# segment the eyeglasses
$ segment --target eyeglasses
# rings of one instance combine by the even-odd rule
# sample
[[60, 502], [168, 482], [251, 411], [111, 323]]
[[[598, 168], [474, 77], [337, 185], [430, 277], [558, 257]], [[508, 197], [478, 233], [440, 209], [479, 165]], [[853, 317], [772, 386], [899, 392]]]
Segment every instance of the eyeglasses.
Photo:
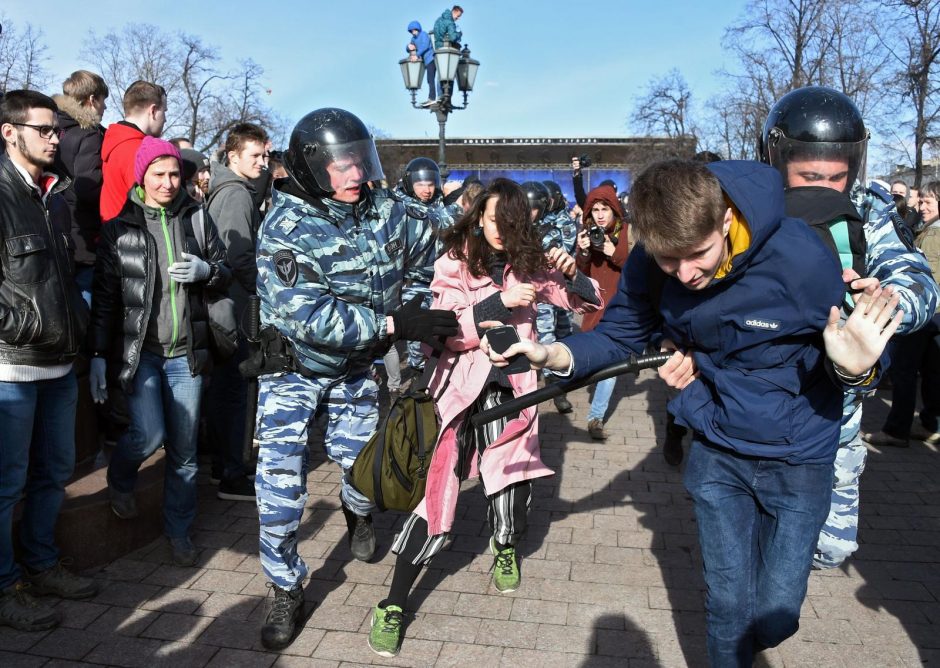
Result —
[[53, 134], [57, 137], [61, 137], [62, 130], [60, 126], [41, 125], [37, 125], [25, 123], [15, 123], [11, 122], [10, 124], [16, 126], [28, 127], [36, 130], [42, 139], [50, 139]]

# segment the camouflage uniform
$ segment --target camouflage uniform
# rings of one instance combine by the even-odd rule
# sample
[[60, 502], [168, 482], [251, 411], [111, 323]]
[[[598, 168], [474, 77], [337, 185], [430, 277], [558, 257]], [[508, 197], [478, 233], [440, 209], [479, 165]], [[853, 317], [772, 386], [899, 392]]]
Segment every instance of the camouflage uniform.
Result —
[[[546, 214], [541, 223], [543, 230], [542, 246], [546, 251], [557, 243], [570, 255], [573, 251], [577, 237], [577, 226], [571, 219], [566, 210], [562, 209], [558, 212]], [[570, 313], [566, 310], [550, 304], [538, 303], [536, 325], [539, 344], [547, 345], [572, 333]], [[547, 370], [543, 370], [543, 375], [547, 377], [552, 373]]]
[[[436, 240], [431, 250], [430, 265], [425, 264], [426, 260], [421, 262], [413, 269], [406, 272], [402, 298], [403, 302], [407, 302], [416, 296], [422, 296], [422, 305], [425, 309], [430, 307], [432, 299], [430, 284], [433, 277], [433, 263], [442, 251], [441, 243], [436, 234], [438, 230], [448, 228], [454, 222], [439, 196], [426, 203], [407, 194], [399, 184], [393, 191], [393, 196], [404, 204], [412, 237], [417, 239], [429, 230]], [[421, 348], [423, 344], [417, 341], [408, 341], [406, 345], [408, 367], [419, 370], [423, 369], [425, 358]]]
[[[318, 411], [325, 411], [327, 419], [324, 444], [329, 457], [347, 471], [377, 426], [378, 392], [370, 367], [388, 344], [386, 317], [401, 305], [401, 289], [406, 272], [431, 260], [433, 245], [431, 231], [408, 227], [404, 207], [383, 190], [368, 193], [354, 206], [323, 198], [316, 205], [275, 189], [270, 210], [259, 231], [257, 292], [261, 300], [261, 326], [273, 326], [289, 340], [301, 369], [299, 373], [274, 373], [260, 377], [256, 436], [260, 443], [256, 488], [260, 525], [260, 552], [265, 575], [279, 587], [292, 590], [308, 572], [297, 552], [296, 534], [307, 497], [306, 488], [308, 426]], [[373, 512], [374, 505], [350, 485], [344, 475], [340, 497], [358, 516]]]
[[[938, 302], [938, 288], [922, 253], [904, 244], [894, 226], [903, 224], [889, 194], [876, 183], [867, 191], [857, 185], [851, 196], [863, 219], [867, 247], [866, 262], [867, 276], [878, 278], [882, 286], [891, 285], [900, 296], [900, 304], [905, 314], [896, 334], [905, 334], [917, 330], [929, 322]], [[814, 557], [815, 568], [832, 568], [841, 565], [857, 548], [859, 490], [858, 483], [865, 466], [867, 451], [859, 433], [862, 414], [862, 403], [865, 393], [845, 393], [840, 434], [840, 446], [835, 459], [834, 482], [829, 515], [821, 531]]]

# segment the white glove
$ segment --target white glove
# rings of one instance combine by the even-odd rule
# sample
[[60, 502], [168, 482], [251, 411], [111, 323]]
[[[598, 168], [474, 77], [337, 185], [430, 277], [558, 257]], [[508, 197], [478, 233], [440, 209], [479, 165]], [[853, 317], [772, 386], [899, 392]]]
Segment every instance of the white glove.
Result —
[[171, 278], [180, 283], [191, 283], [201, 281], [208, 278], [211, 270], [209, 264], [197, 256], [184, 252], [181, 253], [182, 260], [175, 262], [168, 267], [168, 272]]
[[104, 403], [107, 399], [106, 366], [106, 359], [99, 357], [93, 357], [90, 363], [89, 380], [91, 395], [94, 403]]

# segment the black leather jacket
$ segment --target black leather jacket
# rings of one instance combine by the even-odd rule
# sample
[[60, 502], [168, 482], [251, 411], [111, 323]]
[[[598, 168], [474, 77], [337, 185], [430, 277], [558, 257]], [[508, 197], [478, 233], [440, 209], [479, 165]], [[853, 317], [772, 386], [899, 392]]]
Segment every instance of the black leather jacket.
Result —
[[[156, 241], [147, 229], [144, 210], [129, 196], [120, 214], [103, 226], [98, 247], [93, 291], [90, 342], [92, 353], [116, 361], [115, 334], [121, 337], [119, 381], [125, 392], [131, 392], [151, 312], [156, 270], [158, 265]], [[226, 251], [209, 216], [205, 215], [206, 252], [202, 250], [194, 235], [191, 216], [201, 207], [182, 190], [168, 209], [167, 214], [181, 219], [189, 252], [200, 257], [210, 264], [210, 274], [207, 280], [187, 285], [188, 309], [184, 324], [187, 328], [187, 356], [191, 372], [194, 376], [211, 370], [207, 300], [209, 294], [225, 295], [231, 281], [231, 271], [224, 263]]]
[[60, 180], [46, 198], [45, 204], [36, 190], [28, 185], [5, 153], [0, 158], [0, 364], [50, 366], [72, 362], [79, 349], [88, 319], [87, 308], [73, 280], [72, 246], [69, 211], [61, 192], [70, 186], [68, 179]]

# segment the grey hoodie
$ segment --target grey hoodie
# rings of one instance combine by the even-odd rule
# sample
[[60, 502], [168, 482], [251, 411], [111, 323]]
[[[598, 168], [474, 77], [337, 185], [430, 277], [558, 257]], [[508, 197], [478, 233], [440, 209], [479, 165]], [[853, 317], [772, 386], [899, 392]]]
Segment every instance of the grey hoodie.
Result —
[[256, 255], [257, 232], [262, 218], [253, 201], [254, 189], [250, 183], [222, 164], [213, 164], [208, 201], [208, 211], [217, 228], [221, 239], [227, 251], [227, 263], [232, 269], [233, 278], [230, 295], [235, 303], [236, 315], [239, 320], [246, 305], [248, 296], [255, 294], [257, 276]]
[[155, 274], [151, 312], [143, 344], [143, 349], [158, 355], [169, 358], [184, 355], [187, 351], [186, 333], [189, 329], [186, 291], [183, 285], [171, 279], [168, 273], [168, 266], [181, 258], [181, 252], [187, 249], [180, 219], [180, 207], [187, 198], [177, 197], [167, 209], [150, 207], [144, 203], [137, 187], [129, 192], [129, 199], [143, 210], [147, 230], [155, 240], [157, 267]]

